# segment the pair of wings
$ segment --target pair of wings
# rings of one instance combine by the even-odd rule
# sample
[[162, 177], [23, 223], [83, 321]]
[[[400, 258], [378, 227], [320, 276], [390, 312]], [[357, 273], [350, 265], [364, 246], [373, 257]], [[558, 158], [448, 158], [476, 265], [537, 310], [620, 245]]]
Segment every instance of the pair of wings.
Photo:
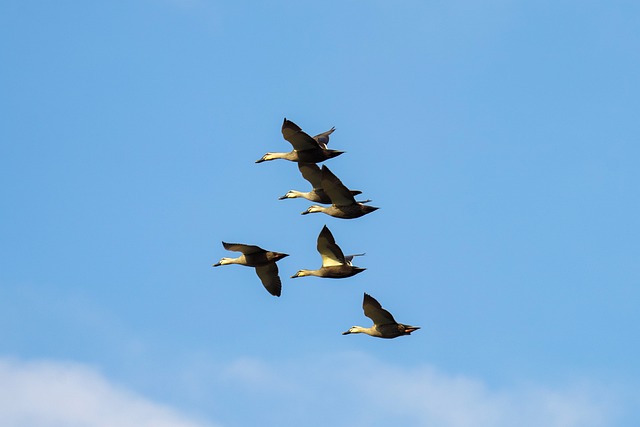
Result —
[[298, 167], [304, 179], [310, 183], [316, 193], [325, 193], [331, 199], [332, 204], [342, 206], [356, 202], [354, 196], [361, 193], [361, 191], [354, 191], [350, 190], [325, 166], [321, 169], [316, 163], [305, 163], [299, 162]]
[[343, 265], [351, 265], [352, 259], [356, 256], [363, 255], [365, 254], [358, 254], [345, 256], [340, 248], [336, 243], [332, 234], [325, 224], [318, 237], [317, 242], [317, 249], [322, 258], [322, 266], [327, 267]]
[[[279, 275], [279, 271], [276, 262], [273, 262], [262, 265], [256, 266], [255, 270], [263, 285], [269, 293], [275, 296], [280, 296], [281, 294], [282, 284]], [[224, 248], [230, 251], [240, 252], [246, 255], [258, 253], [266, 251], [258, 246], [234, 243], [222, 242]]]
[[310, 182], [314, 188], [321, 188], [330, 199], [332, 204], [336, 206], [345, 206], [357, 203], [354, 196], [354, 192], [350, 190], [341, 182], [339, 178], [332, 173], [326, 165], [323, 165], [321, 170], [317, 165], [313, 165], [302, 163], [299, 168], [304, 178]]
[[291, 121], [285, 118], [282, 127], [282, 132], [284, 139], [288, 141], [293, 146], [294, 150], [299, 151], [318, 149], [326, 150], [329, 139], [329, 135], [334, 132], [335, 127], [333, 127], [327, 131], [312, 137], [305, 132], [297, 125]]

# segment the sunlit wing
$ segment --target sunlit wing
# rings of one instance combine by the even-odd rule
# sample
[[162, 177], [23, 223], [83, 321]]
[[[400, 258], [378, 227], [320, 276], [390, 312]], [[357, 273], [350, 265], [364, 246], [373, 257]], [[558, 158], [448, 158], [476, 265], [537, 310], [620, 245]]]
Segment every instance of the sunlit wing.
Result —
[[280, 296], [282, 287], [281, 280], [278, 274], [278, 268], [275, 262], [255, 267], [256, 272], [262, 283], [269, 293], [275, 296]]
[[380, 325], [393, 324], [397, 323], [391, 314], [387, 310], [383, 309], [379, 302], [376, 299], [365, 293], [364, 295], [363, 306], [365, 316], [369, 318], [373, 321], [375, 325]]
[[294, 123], [286, 119], [285, 118], [282, 128], [282, 132], [284, 139], [291, 143], [293, 147], [296, 151], [301, 151], [320, 148], [320, 144], [314, 139], [306, 133], [298, 126]]
[[314, 189], [322, 189], [321, 180], [321, 171], [319, 167], [314, 163], [302, 163], [298, 163], [298, 167], [304, 179], [305, 179], [311, 184]]
[[240, 252], [246, 255], [255, 253], [260, 252], [264, 252], [264, 249], [254, 245], [250, 245], [234, 243], [230, 243], [222, 242], [224, 248], [230, 251]]
[[323, 164], [322, 170], [321, 181], [322, 187], [331, 200], [332, 204], [339, 206], [344, 206], [354, 204], [356, 203], [354, 196], [348, 188], [342, 184], [342, 182]]
[[342, 251], [338, 245], [336, 244], [333, 236], [329, 229], [325, 225], [318, 236], [317, 245], [317, 249], [322, 258], [322, 266], [325, 267], [341, 265], [346, 264], [345, 258]]

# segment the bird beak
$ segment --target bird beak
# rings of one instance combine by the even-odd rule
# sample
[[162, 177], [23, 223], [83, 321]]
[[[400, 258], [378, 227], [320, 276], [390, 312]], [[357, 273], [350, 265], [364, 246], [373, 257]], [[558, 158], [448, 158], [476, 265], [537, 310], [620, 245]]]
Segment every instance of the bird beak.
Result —
[[341, 334], [343, 335], [347, 335], [352, 333], [350, 331], [346, 331]]
[[219, 261], [218, 263], [211, 265], [214, 267], [220, 266], [221, 264]]
[[299, 277], [298, 274], [299, 273], [296, 273], [289, 278], [295, 278]]
[[421, 328], [416, 326], [413, 326], [405, 328], [405, 332], [409, 333], [409, 334]]
[[278, 201], [279, 200], [283, 200], [287, 198], [287, 196], [286, 195], [279, 197]]
[[301, 215], [305, 215], [309, 213], [308, 209], [307, 211], [302, 212]]
[[255, 161], [255, 163], [260, 163], [265, 161], [265, 157], [264, 159], [265, 156], [264, 156], [260, 159]]

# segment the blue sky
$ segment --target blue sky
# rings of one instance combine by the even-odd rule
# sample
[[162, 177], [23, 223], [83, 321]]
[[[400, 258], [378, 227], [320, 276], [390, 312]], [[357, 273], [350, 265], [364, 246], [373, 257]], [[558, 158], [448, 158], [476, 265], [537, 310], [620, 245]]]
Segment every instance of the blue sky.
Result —
[[[234, 427], [251, 425], [334, 426], [636, 426], [640, 418], [640, 311], [640, 220], [638, 114], [640, 110], [640, 5], [630, 1], [327, 1], [319, 3], [180, 0], [58, 2], [0, 1], [0, 181], [0, 384], [0, 424], [11, 427], [90, 426]], [[277, 199], [289, 189], [308, 190], [293, 162], [253, 163], [268, 151], [289, 151], [279, 129], [285, 116], [313, 135], [336, 126], [330, 145], [347, 153], [326, 163], [334, 173], [381, 209], [357, 220], [338, 220], [322, 214], [300, 215], [311, 203]], [[292, 255], [279, 262], [283, 286], [282, 298], [267, 295], [251, 268], [210, 266], [226, 255], [221, 240], [253, 244]], [[320, 266], [315, 239], [325, 223], [345, 253], [367, 252], [356, 263], [368, 271], [348, 279], [287, 278], [299, 269]], [[402, 322], [423, 326], [411, 336], [390, 340], [339, 334], [353, 325], [369, 325], [361, 310], [363, 291], [373, 295]]]

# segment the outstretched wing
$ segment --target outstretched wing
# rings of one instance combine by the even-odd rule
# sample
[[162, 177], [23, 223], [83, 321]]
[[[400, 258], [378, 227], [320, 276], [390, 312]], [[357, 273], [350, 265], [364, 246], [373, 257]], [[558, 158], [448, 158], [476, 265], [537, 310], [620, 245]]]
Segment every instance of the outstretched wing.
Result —
[[323, 164], [321, 172], [321, 181], [322, 187], [331, 200], [333, 205], [340, 206], [344, 206], [354, 204], [356, 203], [354, 196], [348, 188]]
[[329, 142], [329, 136], [335, 131], [335, 127], [332, 127], [331, 129], [325, 132], [319, 134], [313, 137], [313, 139], [317, 141], [321, 147], [321, 148], [326, 149]]
[[321, 171], [319, 167], [314, 163], [305, 163], [299, 162], [298, 167], [304, 179], [308, 181], [312, 186], [314, 190], [322, 189], [321, 178]]
[[397, 323], [391, 314], [387, 310], [383, 309], [379, 302], [376, 299], [365, 293], [363, 301], [363, 307], [365, 316], [369, 318], [373, 321], [375, 325], [397, 324]]
[[361, 253], [359, 254], [354, 254], [345, 256], [345, 261], [346, 261], [348, 265], [352, 265], [352, 261], [354, 257], [358, 256], [362, 256], [366, 255], [365, 253]]
[[285, 118], [282, 127], [282, 133], [285, 140], [292, 144], [293, 148], [297, 151], [301, 151], [321, 148], [320, 143], [306, 133], [298, 126]]
[[270, 294], [276, 296], [280, 296], [282, 287], [281, 280], [278, 274], [278, 268], [275, 262], [266, 264], [255, 267], [256, 272], [262, 283], [267, 290]]
[[325, 224], [318, 237], [317, 242], [317, 249], [322, 258], [322, 266], [325, 267], [347, 264], [343, 253], [339, 246], [335, 242], [334, 237]]
[[230, 251], [240, 252], [246, 255], [261, 252], [265, 252], [265, 250], [259, 247], [254, 245], [250, 245], [235, 243], [228, 243], [223, 241], [222, 243], [224, 248]]

